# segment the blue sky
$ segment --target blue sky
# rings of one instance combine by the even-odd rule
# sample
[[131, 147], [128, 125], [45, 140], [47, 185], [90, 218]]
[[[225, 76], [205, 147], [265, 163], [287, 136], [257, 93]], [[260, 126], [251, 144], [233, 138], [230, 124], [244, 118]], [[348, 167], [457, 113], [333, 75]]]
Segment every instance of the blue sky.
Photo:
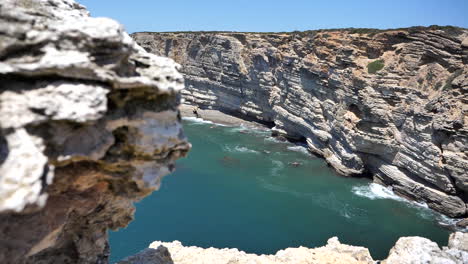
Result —
[[104, 16], [114, 18], [124, 25], [130, 33], [140, 31], [197, 31], [204, 30], [269, 32], [351, 27], [391, 28], [421, 25], [426, 26], [435, 24], [440, 25], [453, 25], [468, 28], [468, 0], [319, 0], [175, 0], [76, 0], [88, 8], [92, 16]]

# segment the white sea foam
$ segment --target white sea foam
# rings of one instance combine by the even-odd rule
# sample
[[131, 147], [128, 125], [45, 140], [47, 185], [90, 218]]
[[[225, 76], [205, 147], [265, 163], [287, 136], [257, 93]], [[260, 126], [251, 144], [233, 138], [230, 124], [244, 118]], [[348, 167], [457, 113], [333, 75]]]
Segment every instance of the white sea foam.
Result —
[[247, 128], [259, 135], [261, 135], [266, 136], [266, 137], [271, 135], [271, 131], [270, 129], [260, 128]]
[[267, 141], [277, 143], [287, 143], [289, 142], [278, 140], [277, 138], [273, 137], [265, 137], [264, 140]]
[[296, 146], [288, 146], [287, 149], [289, 150], [303, 153], [307, 155], [311, 155], [310, 154], [307, 148], [303, 146], [298, 145]]
[[387, 187], [374, 183], [369, 183], [371, 184], [360, 186], [356, 186], [351, 189], [353, 193], [359, 196], [368, 198], [372, 200], [379, 199], [391, 199], [403, 202], [408, 206], [415, 208], [420, 216], [425, 219], [435, 219], [440, 225], [444, 226], [451, 227], [459, 231], [468, 231], [468, 227], [464, 228], [460, 228], [455, 226], [456, 222], [460, 220], [458, 219], [450, 218], [433, 210], [429, 208], [427, 204], [423, 202], [417, 202], [402, 198], [394, 193], [391, 188]]
[[258, 153], [258, 151], [250, 149], [246, 147], [244, 147], [236, 146], [235, 149], [236, 151], [241, 152], [254, 153]]
[[226, 127], [227, 125], [219, 123], [214, 122], [209, 120], [201, 119], [203, 118], [193, 117], [182, 117], [183, 120], [189, 121], [193, 123], [202, 124], [213, 124], [213, 125]]
[[282, 193], [294, 196], [299, 198], [308, 197], [312, 197], [313, 193], [304, 192], [300, 192], [287, 187], [282, 184], [277, 184], [270, 182], [269, 183], [266, 179], [257, 176], [256, 178], [258, 181], [261, 187], [267, 190], [274, 192]]
[[366, 197], [372, 200], [379, 199], [390, 199], [399, 201], [407, 203], [409, 206], [421, 208], [428, 208], [427, 204], [423, 202], [419, 202], [413, 201], [403, 198], [399, 196], [394, 193], [391, 187], [386, 187], [382, 185], [375, 183], [369, 183], [371, 184], [360, 186], [356, 186], [352, 188], [353, 193], [357, 195], [362, 197]]
[[464, 227], [464, 228], [456, 226], [456, 223], [461, 220], [460, 219], [456, 219], [440, 214], [439, 213], [436, 217], [437, 220], [440, 225], [448, 227], [451, 227], [457, 231], [466, 232], [468, 232], [468, 227]]
[[271, 174], [275, 176], [280, 176], [279, 172], [284, 168], [284, 165], [282, 161], [276, 160], [272, 160], [273, 165], [271, 169]]
[[243, 124], [240, 124], [240, 125], [233, 127], [232, 127], [227, 131], [234, 133], [251, 133], [260, 135], [265, 136], [269, 135], [271, 133], [270, 130], [266, 129], [259, 128], [255, 127], [247, 126]]
[[211, 121], [202, 119], [203, 118], [193, 117], [182, 117], [183, 120], [185, 120], [197, 123], [210, 124], [215, 124]]
[[232, 127], [229, 131], [232, 132], [239, 132], [249, 130], [250, 130], [252, 129], [248, 127], [243, 124], [240, 124], [237, 126]]
[[351, 191], [355, 194], [359, 196], [368, 198], [372, 200], [379, 199], [391, 199], [400, 201], [404, 201], [404, 199], [398, 196], [393, 192], [391, 188], [387, 187], [374, 183], [369, 183], [371, 184], [360, 186], [354, 186]]
[[333, 192], [317, 195], [313, 197], [313, 202], [323, 208], [333, 211], [337, 213], [343, 217], [351, 220], [356, 223], [363, 224], [369, 223], [369, 219], [368, 219], [366, 211], [360, 208], [354, 206], [341, 198], [337, 197]]
[[243, 146], [238, 146], [232, 147], [228, 146], [224, 146], [225, 151], [231, 152], [248, 153], [253, 153], [258, 154], [259, 152], [255, 150], [253, 150]]

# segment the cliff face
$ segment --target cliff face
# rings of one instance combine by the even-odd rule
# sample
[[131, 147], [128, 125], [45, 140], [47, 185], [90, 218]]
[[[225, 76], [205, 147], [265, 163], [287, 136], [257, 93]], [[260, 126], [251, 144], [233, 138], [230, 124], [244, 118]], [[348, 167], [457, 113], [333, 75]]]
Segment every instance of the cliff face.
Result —
[[126, 34], [118, 23], [106, 18], [91, 18], [83, 7], [71, 0], [2, 0], [0, 4], [0, 263], [107, 263], [108, 251], [107, 230], [126, 226], [132, 220], [134, 209], [132, 202], [140, 199], [158, 188], [161, 177], [173, 170], [174, 161], [185, 154], [190, 148], [182, 131], [178, 109], [179, 99], [178, 91], [183, 88], [182, 75], [177, 71], [178, 65], [171, 60], [147, 53]]
[[399, 195], [427, 203], [429, 207], [452, 217], [467, 216], [468, 188], [468, 98], [468, 30], [449, 28], [413, 28], [368, 34], [360, 34], [349, 31], [312, 32], [296, 34], [212, 33], [134, 33], [133, 38], [149, 52], [170, 57], [182, 65], [187, 89], [183, 93], [186, 102], [204, 108], [211, 108], [271, 125], [276, 133], [297, 140], [307, 142], [310, 150], [324, 157], [329, 164], [344, 175], [372, 175], [375, 181], [392, 187]]

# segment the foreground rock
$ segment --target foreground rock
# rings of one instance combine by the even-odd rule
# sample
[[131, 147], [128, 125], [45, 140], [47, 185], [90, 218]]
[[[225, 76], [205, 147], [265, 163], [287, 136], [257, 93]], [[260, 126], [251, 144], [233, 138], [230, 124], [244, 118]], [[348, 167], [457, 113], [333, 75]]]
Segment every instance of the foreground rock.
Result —
[[450, 235], [448, 245], [441, 250], [437, 244], [425, 238], [417, 237], [404, 237], [399, 239], [394, 247], [390, 251], [389, 257], [381, 263], [383, 264], [417, 264], [421, 263], [442, 264], [461, 264], [468, 263], [468, 234], [458, 232]]
[[[297, 248], [290, 248], [278, 251], [275, 255], [262, 255], [248, 254], [242, 251], [235, 249], [221, 249], [211, 248], [205, 249], [197, 247], [185, 247], [178, 240], [170, 243], [153, 242], [148, 249], [144, 250], [135, 256], [130, 257], [118, 263], [121, 264], [189, 264], [272, 264], [317, 264], [330, 263], [367, 264], [374, 263], [367, 248], [351, 246], [341, 244], [335, 236], [334, 238], [329, 239], [325, 247], [311, 249], [303, 247]], [[171, 259], [166, 258], [162, 261], [160, 256], [167, 256], [169, 252]]]
[[183, 65], [187, 89], [183, 92], [186, 103], [203, 108], [217, 110], [271, 126], [276, 134], [307, 143], [311, 151], [323, 156], [330, 165], [344, 175], [372, 175], [376, 182], [393, 186], [393, 190], [401, 196], [427, 203], [429, 207], [452, 217], [467, 216], [468, 188], [468, 100], [468, 29], [431, 27], [363, 33], [351, 30], [283, 34], [223, 33], [134, 33], [132, 37], [148, 51], [173, 58]]
[[[157, 241], [152, 243], [147, 249], [118, 263], [119, 264], [317, 264], [360, 263], [365, 264], [376, 263], [372, 258], [366, 248], [341, 244], [336, 237], [328, 240], [327, 246], [311, 249], [303, 247], [280, 250], [274, 255], [260, 255], [250, 254], [234, 249], [225, 249], [190, 247], [184, 246], [178, 241], [167, 243]], [[461, 264], [468, 263], [468, 234], [458, 232], [450, 235], [448, 247], [441, 249], [433, 242], [427, 239], [419, 237], [408, 237], [400, 238], [391, 250], [387, 259], [381, 262], [385, 264], [421, 264], [425, 263], [438, 264]]]
[[183, 80], [172, 60], [148, 54], [129, 37], [118, 23], [106, 18], [91, 18], [83, 7], [71, 0], [1, 0], [0, 8], [0, 263], [107, 263], [109, 251], [107, 230], [126, 226], [132, 219], [134, 210], [133, 203], [158, 188], [161, 177], [173, 170], [174, 161], [185, 154], [190, 147], [183, 134], [177, 107], [179, 103], [178, 91], [183, 88]]

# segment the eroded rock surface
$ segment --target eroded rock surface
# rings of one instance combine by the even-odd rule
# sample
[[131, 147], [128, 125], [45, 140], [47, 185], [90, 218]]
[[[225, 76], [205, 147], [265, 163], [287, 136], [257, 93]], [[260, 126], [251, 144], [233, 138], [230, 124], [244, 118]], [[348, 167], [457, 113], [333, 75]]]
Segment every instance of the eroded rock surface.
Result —
[[184, 86], [182, 75], [177, 71], [178, 65], [171, 60], [147, 53], [133, 41], [117, 22], [104, 18], [90, 18], [85, 8], [71, 0], [1, 0], [0, 5], [0, 263], [107, 263], [108, 251], [107, 230], [126, 226], [132, 219], [134, 210], [133, 203], [158, 188], [161, 177], [173, 170], [174, 160], [186, 154], [190, 147], [183, 133], [178, 110], [179, 92]]
[[[364, 263], [368, 264], [379, 263], [373, 260], [366, 248], [341, 244], [336, 237], [329, 239], [326, 246], [312, 249], [303, 247], [280, 250], [274, 255], [260, 255], [250, 254], [234, 249], [201, 248], [184, 246], [178, 241], [167, 243], [156, 241], [143, 251], [118, 263], [119, 264], [313, 264]], [[468, 234], [458, 232], [450, 235], [448, 247], [439, 248], [437, 244], [427, 239], [419, 237], [406, 237], [400, 238], [390, 252], [389, 257], [380, 263], [384, 264], [461, 264], [468, 263]]]
[[375, 181], [389, 186], [399, 195], [425, 203], [430, 207], [451, 217], [467, 216], [468, 188], [468, 96], [468, 29], [431, 27], [394, 30], [365, 34], [348, 31], [311, 32], [283, 34], [223, 33], [134, 33], [133, 38], [148, 51], [173, 58], [183, 66], [187, 89], [183, 93], [186, 103], [244, 117], [271, 125], [277, 134], [308, 143], [311, 151], [323, 156], [330, 165], [344, 175], [372, 175]]
[[[327, 246], [311, 249], [303, 247], [295, 248], [290, 248], [278, 251], [275, 255], [258, 255], [246, 253], [237, 249], [224, 249], [210, 248], [206, 249], [192, 246], [188, 247], [184, 246], [178, 241], [167, 243], [157, 241], [152, 243], [149, 248], [144, 250], [136, 255], [119, 262], [119, 264], [135, 264], [139, 263], [144, 264], [209, 264], [318, 264], [331, 263], [364, 264], [369, 264], [374, 263], [367, 248], [358, 247], [341, 244], [336, 237], [328, 240]], [[167, 256], [167, 250], [172, 258], [161, 261], [161, 255]]]
[[450, 235], [448, 245], [448, 247], [439, 248], [437, 244], [425, 238], [419, 237], [403, 237], [399, 239], [394, 247], [390, 251], [388, 258], [381, 263], [384, 264], [417, 264], [421, 263], [442, 264], [459, 264], [468, 263], [468, 234], [457, 232]]

